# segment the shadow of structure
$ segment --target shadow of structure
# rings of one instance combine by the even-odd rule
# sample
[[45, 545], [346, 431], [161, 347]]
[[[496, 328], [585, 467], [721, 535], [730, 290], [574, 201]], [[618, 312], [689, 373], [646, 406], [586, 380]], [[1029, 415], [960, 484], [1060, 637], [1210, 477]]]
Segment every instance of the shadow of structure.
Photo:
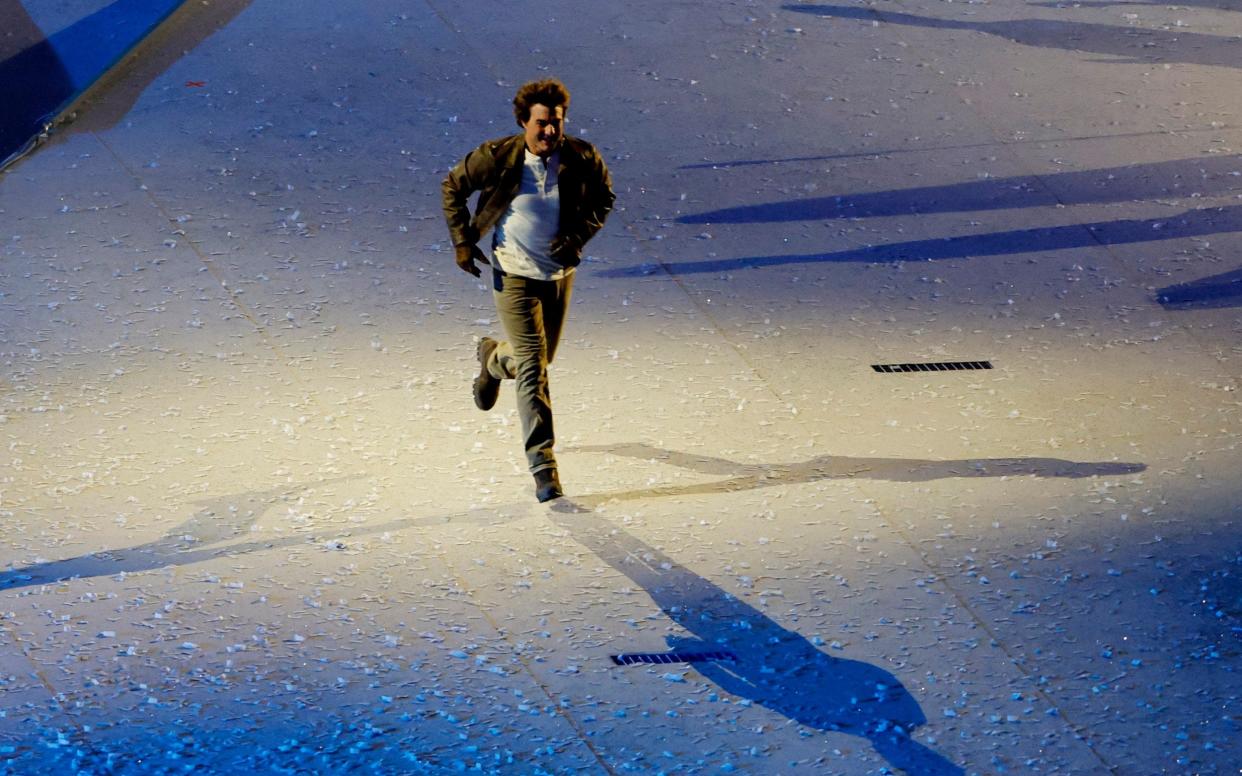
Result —
[[591, 509], [611, 501], [624, 501], [662, 497], [726, 493], [782, 485], [802, 484], [832, 479], [869, 479], [902, 482], [922, 482], [940, 479], [1029, 475], [1039, 477], [1076, 478], [1095, 476], [1116, 476], [1144, 471], [1146, 464], [1118, 462], [1077, 462], [1052, 458], [1016, 458], [949, 460], [933, 460], [882, 458], [865, 458], [825, 455], [802, 462], [789, 464], [743, 464], [716, 457], [667, 450], [642, 443], [578, 446], [570, 449], [580, 452], [601, 452], [626, 457], [658, 461], [698, 473], [728, 478], [712, 482], [600, 493], [575, 499], [575, 504]]
[[[1029, 138], [1022, 139], [1008, 138], [1003, 141], [987, 141], [972, 143], [940, 145], [928, 147], [911, 146], [876, 148], [841, 153], [754, 159], [705, 161], [679, 165], [678, 170], [694, 170], [699, 169], [720, 170], [744, 167], [790, 164], [846, 159], [886, 157], [901, 154], [923, 154], [934, 152], [980, 148], [991, 148], [1000, 145], [1007, 146], [1079, 142], [1105, 140], [1110, 142], [1145, 137], [1168, 136], [1167, 130], [1088, 135]], [[1178, 134], [1201, 133], [1219, 133], [1219, 128], [1180, 129]]]
[[1199, 196], [1221, 196], [1242, 193], [1242, 180], [1237, 174], [1242, 167], [1242, 155], [1186, 159], [1038, 176], [1019, 176], [936, 186], [791, 200], [727, 208], [678, 217], [680, 223], [693, 224], [782, 222], [1000, 210], [1065, 205], [1124, 202], [1172, 197]]
[[[781, 255], [662, 263], [664, 269], [675, 274], [708, 273], [794, 264], [842, 262], [880, 263], [903, 261], [929, 261], [1017, 254], [1151, 242], [1242, 231], [1242, 204], [1227, 207], [1194, 209], [1167, 218], [1122, 220], [1026, 229], [946, 238], [938, 238], [868, 246], [824, 253]], [[601, 271], [597, 274], [604, 277], [626, 277], [652, 274], [657, 269], [649, 264]]]
[[1242, 66], [1242, 39], [1182, 31], [1170, 31], [1055, 20], [1029, 19], [992, 22], [934, 18], [872, 8], [817, 4], [782, 6], [785, 10], [817, 16], [873, 21], [929, 28], [977, 31], [997, 36], [1027, 46], [1101, 54], [1117, 58], [1110, 62], [1143, 64], [1162, 63], [1180, 63], [1238, 68]]
[[85, 96], [73, 122], [65, 127], [63, 134], [97, 131], [115, 126], [131, 109], [150, 84], [187, 54], [224, 27], [251, 4], [254, 0], [213, 0], [209, 2], [187, 2], [180, 7], [142, 42], [119, 66]]
[[[149, 84], [177, 60], [231, 20], [253, 0], [214, 0], [210, 3], [175, 0], [117, 0], [47, 38], [30, 17], [20, 0], [0, 0], [0, 125], [0, 163], [19, 153], [79, 96], [112, 69], [107, 82], [115, 88], [93, 90], [98, 96], [83, 103], [92, 107], [76, 130], [90, 131], [112, 126], [124, 116]], [[111, 69], [129, 53], [126, 65]]]
[[666, 645], [675, 652], [717, 653], [718, 657], [690, 664], [701, 676], [736, 697], [746, 699], [799, 724], [822, 731], [837, 731], [867, 739], [882, 758], [911, 776], [956, 776], [964, 770], [913, 738], [912, 731], [927, 721], [917, 701], [891, 673], [867, 662], [830, 656], [812, 645], [805, 637], [788, 629], [651, 546], [568, 500], [556, 504], [549, 514], [552, 521], [605, 562], [646, 590], [660, 610], [694, 638], [669, 638]]
[[1242, 306], [1242, 267], [1232, 271], [1186, 283], [1166, 287], [1156, 291], [1156, 300], [1166, 309], [1173, 310], [1219, 308], [1225, 308]]

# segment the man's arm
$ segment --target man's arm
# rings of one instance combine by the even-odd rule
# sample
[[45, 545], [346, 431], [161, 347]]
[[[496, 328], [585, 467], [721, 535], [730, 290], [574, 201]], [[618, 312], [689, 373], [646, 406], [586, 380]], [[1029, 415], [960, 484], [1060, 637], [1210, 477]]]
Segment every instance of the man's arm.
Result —
[[452, 168], [442, 183], [442, 206], [452, 242], [455, 246], [476, 244], [478, 238], [470, 224], [471, 220], [468, 204], [470, 196], [481, 186], [481, 177], [478, 169], [484, 149], [480, 147], [472, 151]]
[[610, 173], [602, 157], [597, 152], [594, 156], [595, 168], [588, 182], [588, 206], [584, 213], [581, 237], [583, 246], [602, 228], [607, 217], [611, 211], [615, 200]]
[[592, 168], [586, 175], [585, 186], [586, 190], [581, 213], [581, 221], [571, 233], [560, 236], [554, 244], [553, 253], [567, 251], [578, 259], [584, 246], [602, 228], [615, 200], [610, 173], [602, 157], [596, 150], [590, 157]]
[[470, 196], [481, 187], [485, 176], [494, 164], [485, 144], [472, 151], [450, 170], [442, 184], [443, 210], [455, 251], [455, 261], [459, 267], [477, 277], [482, 273], [474, 262], [478, 260], [486, 264], [487, 259], [477, 245], [479, 236], [471, 224], [471, 217], [468, 204]]

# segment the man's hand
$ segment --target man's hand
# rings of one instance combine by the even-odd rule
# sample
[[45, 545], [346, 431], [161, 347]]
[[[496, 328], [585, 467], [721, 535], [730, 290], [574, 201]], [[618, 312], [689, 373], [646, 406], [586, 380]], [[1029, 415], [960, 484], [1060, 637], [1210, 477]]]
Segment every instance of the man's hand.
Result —
[[550, 252], [552, 257], [559, 263], [566, 266], [573, 266], [577, 264], [580, 259], [581, 250], [574, 241], [564, 237], [557, 237], [552, 242]]
[[484, 264], [490, 264], [485, 255], [477, 245], [471, 244], [469, 245], [460, 245], [455, 247], [455, 259], [457, 264], [462, 270], [471, 274], [476, 277], [480, 277], [481, 273], [480, 269], [475, 263], [476, 259]]

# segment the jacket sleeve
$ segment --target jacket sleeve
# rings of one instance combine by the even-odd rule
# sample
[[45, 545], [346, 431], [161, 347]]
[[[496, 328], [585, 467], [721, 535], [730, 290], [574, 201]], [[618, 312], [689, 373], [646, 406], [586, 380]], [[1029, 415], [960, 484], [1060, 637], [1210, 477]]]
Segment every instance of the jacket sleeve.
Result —
[[582, 204], [581, 219], [573, 234], [568, 236], [575, 248], [580, 251], [593, 236], [602, 228], [607, 217], [611, 211], [615, 200], [610, 173], [601, 155], [596, 151], [589, 156], [590, 168], [587, 172], [585, 183], [585, 196]]
[[485, 185], [486, 177], [495, 166], [488, 144], [483, 144], [469, 153], [451, 169], [442, 183], [442, 206], [452, 242], [456, 246], [476, 244], [480, 236], [472, 225], [468, 202], [471, 195]]

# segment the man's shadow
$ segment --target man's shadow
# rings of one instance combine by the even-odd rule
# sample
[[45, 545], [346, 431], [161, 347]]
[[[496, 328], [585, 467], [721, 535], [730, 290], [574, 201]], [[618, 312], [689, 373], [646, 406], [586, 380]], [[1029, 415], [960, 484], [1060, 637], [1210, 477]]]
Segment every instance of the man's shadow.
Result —
[[911, 736], [927, 719], [916, 700], [891, 673], [867, 662], [829, 656], [801, 635], [786, 629], [750, 605], [734, 597], [665, 554], [599, 517], [578, 503], [567, 499], [557, 502], [549, 513], [550, 519], [604, 561], [645, 589], [664, 613], [694, 638], [667, 638], [667, 646], [675, 652], [729, 652], [737, 659], [708, 660], [691, 664], [698, 673], [732, 695], [747, 699], [802, 725], [824, 731], [837, 731], [867, 739], [885, 761], [913, 776], [956, 776], [964, 771]]
[[[273, 506], [289, 496], [306, 490], [311, 486], [287, 486], [235, 494], [194, 502], [200, 508], [187, 520], [171, 529], [162, 537], [138, 546], [98, 552], [56, 561], [47, 561], [21, 568], [0, 572], [0, 589], [48, 584], [77, 578], [107, 576], [123, 573], [134, 573], [167, 567], [186, 565], [216, 557], [247, 553], [272, 544], [268, 542], [247, 542], [219, 547], [221, 542], [243, 536]], [[314, 485], [327, 484], [338, 480], [325, 480]]]
[[1115, 476], [1145, 471], [1146, 464], [1118, 462], [1078, 462], [1053, 458], [988, 458], [953, 460], [933, 460], [898, 458], [873, 458], [824, 455], [802, 462], [786, 464], [743, 464], [716, 457], [668, 450], [641, 443], [579, 446], [570, 449], [581, 452], [598, 452], [665, 463], [702, 474], [727, 477], [711, 482], [616, 491], [592, 494], [576, 500], [583, 507], [592, 508], [608, 502], [672, 496], [701, 495], [733, 492], [780, 485], [793, 485], [832, 479], [870, 479], [903, 482], [921, 482], [939, 479], [1030, 475], [1038, 477], [1079, 478], [1093, 476]]

